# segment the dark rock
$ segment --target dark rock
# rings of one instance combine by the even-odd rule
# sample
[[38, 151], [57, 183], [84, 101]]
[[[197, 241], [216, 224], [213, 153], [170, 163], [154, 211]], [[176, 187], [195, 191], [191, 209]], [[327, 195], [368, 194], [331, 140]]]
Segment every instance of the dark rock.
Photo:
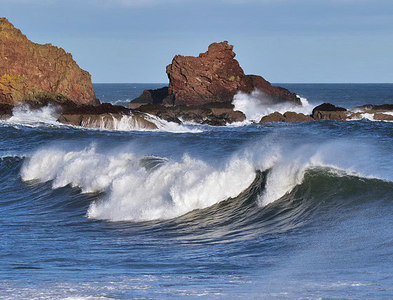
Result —
[[13, 107], [12, 105], [4, 104], [0, 104], [0, 119], [6, 119], [11, 117], [12, 115], [12, 111]]
[[242, 112], [233, 110], [234, 106], [229, 103], [210, 103], [199, 106], [172, 106], [150, 105], [144, 105], [139, 107], [138, 110], [142, 112], [151, 114], [168, 121], [171, 122], [181, 123], [181, 120], [186, 121], [217, 126], [221, 126], [236, 122], [240, 122], [245, 120], [245, 116]]
[[330, 103], [324, 103], [318, 106], [313, 109], [312, 114], [313, 114], [317, 111], [346, 111], [346, 109], [341, 107], [338, 107]]
[[59, 104], [62, 110], [63, 115], [64, 114], [85, 114], [96, 115], [108, 113], [124, 115], [128, 115], [131, 111], [123, 106], [113, 105], [109, 103], [104, 103], [97, 105], [75, 105], [77, 104], [70, 102], [66, 102], [68, 103]]
[[341, 107], [337, 107], [332, 104], [328, 103], [324, 103], [314, 108], [312, 114], [313, 119], [318, 120], [347, 120], [349, 114], [346, 109]]
[[167, 101], [170, 105], [171, 100], [168, 96], [168, 87], [163, 87], [163, 88], [152, 90], [144, 90], [142, 94], [137, 98], [136, 98], [129, 103], [128, 107], [132, 109], [135, 109], [145, 104], [165, 104]]

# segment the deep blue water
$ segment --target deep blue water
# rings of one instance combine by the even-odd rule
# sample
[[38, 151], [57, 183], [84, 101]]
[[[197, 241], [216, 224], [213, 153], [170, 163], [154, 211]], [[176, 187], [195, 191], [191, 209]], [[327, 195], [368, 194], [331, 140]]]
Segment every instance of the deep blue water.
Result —
[[[192, 298], [337, 299], [389, 299], [393, 297], [393, 123], [364, 120], [347, 122], [329, 121], [291, 124], [273, 123], [231, 127], [187, 126], [178, 132], [114, 131], [91, 130], [62, 126], [58, 124], [30, 122], [23, 125], [18, 120], [0, 123], [0, 232], [0, 298], [23, 299], [47, 299], [80, 298], [84, 299], [177, 298], [188, 296]], [[348, 108], [368, 103], [393, 103], [393, 84], [374, 85], [353, 85], [285, 84], [287, 88], [306, 98], [313, 105], [328, 102]], [[162, 85], [124, 84], [95, 84], [97, 97], [119, 103], [135, 97], [145, 88], [158, 87]], [[26, 112], [27, 119], [36, 113]]]

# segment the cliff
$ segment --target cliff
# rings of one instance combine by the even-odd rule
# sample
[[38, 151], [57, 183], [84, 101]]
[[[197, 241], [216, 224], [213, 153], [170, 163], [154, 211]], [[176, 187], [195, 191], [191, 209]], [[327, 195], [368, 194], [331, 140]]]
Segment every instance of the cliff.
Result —
[[0, 18], [0, 103], [15, 105], [22, 103], [26, 101], [35, 102], [53, 100], [57, 102], [66, 102], [68, 99], [77, 104], [97, 104], [92, 84], [90, 74], [86, 71], [82, 70], [73, 59], [71, 54], [67, 53], [62, 49], [49, 44], [41, 45], [32, 42], [9, 22], [6, 18]]

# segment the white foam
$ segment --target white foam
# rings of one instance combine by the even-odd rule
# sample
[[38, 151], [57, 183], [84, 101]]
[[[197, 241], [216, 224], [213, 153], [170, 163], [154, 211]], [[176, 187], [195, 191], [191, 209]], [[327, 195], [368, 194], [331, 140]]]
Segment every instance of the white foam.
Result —
[[372, 121], [376, 121], [374, 118], [374, 114], [372, 113], [362, 113], [361, 116], [362, 119], [366, 119]]
[[[366, 178], [375, 178], [388, 181], [392, 179], [390, 173], [384, 174], [381, 169], [378, 173], [370, 173], [370, 155], [373, 151], [372, 146], [338, 140], [315, 145], [316, 144], [308, 144], [300, 145], [295, 148], [282, 146], [275, 149], [274, 152], [266, 152], [267, 156], [275, 158], [270, 163], [271, 167], [266, 179], [266, 184], [264, 192], [260, 196], [258, 202], [259, 206], [265, 206], [281, 198], [286, 194], [292, 191], [295, 187], [303, 182], [304, 176], [308, 169], [318, 167], [328, 167], [335, 175], [342, 176], [346, 176], [351, 175]], [[358, 153], [354, 157], [352, 153]]]
[[7, 123], [16, 124], [33, 127], [44, 124], [55, 125], [57, 126], [62, 124], [57, 122], [58, 115], [58, 108], [52, 105], [50, 105], [37, 109], [32, 109], [27, 105], [22, 105], [14, 108], [13, 111], [13, 115], [7, 120]]
[[186, 155], [179, 162], [171, 161], [164, 163], [160, 167], [147, 170], [140, 163], [140, 159], [129, 153], [119, 153], [112, 155], [98, 153], [93, 146], [79, 151], [68, 152], [55, 148], [38, 150], [24, 165], [21, 172], [21, 176], [24, 181], [37, 180], [41, 182], [52, 181], [52, 187], [57, 188], [69, 185], [82, 188], [82, 192], [107, 192], [104, 200], [91, 204], [87, 214], [89, 218], [104, 219], [115, 221], [126, 220], [140, 221], [158, 219], [167, 219], [179, 216], [195, 209], [202, 209], [229, 198], [237, 196], [251, 184], [255, 178], [255, 168], [249, 161], [238, 158], [232, 158], [225, 166], [215, 167], [200, 160], [194, 159]]
[[21, 171], [21, 176], [24, 181], [34, 180], [41, 182], [52, 181], [53, 189], [69, 185], [80, 188], [84, 193], [95, 192], [105, 192], [105, 196], [100, 200], [91, 204], [87, 213], [88, 218], [122, 221], [126, 220], [139, 221], [174, 218], [196, 209], [202, 209], [237, 196], [251, 185], [255, 178], [257, 170], [263, 171], [268, 170], [265, 188], [258, 200], [259, 206], [265, 206], [279, 199], [291, 191], [296, 185], [301, 184], [308, 169], [316, 167], [327, 167], [337, 171], [340, 176], [353, 175], [370, 178], [376, 178], [391, 181], [393, 177], [390, 169], [378, 167], [381, 162], [372, 160], [378, 150], [373, 144], [361, 144], [357, 141], [336, 140], [324, 143], [310, 143], [293, 146], [293, 142], [288, 141], [282, 137], [268, 136], [218, 165], [211, 164], [185, 155], [178, 161], [154, 157], [138, 156], [128, 151], [118, 151], [114, 153], [99, 153], [93, 145], [87, 148], [76, 151], [67, 151], [60, 147], [37, 150], [33, 156], [25, 161]]
[[[83, 122], [82, 126], [71, 126], [78, 128], [84, 128], [104, 130], [127, 131], [159, 131], [175, 133], [195, 133], [202, 132], [202, 130], [194, 126], [182, 125], [172, 122], [168, 122], [157, 117], [148, 114], [143, 117], [157, 126], [157, 129], [150, 129], [146, 128], [139, 118], [136, 118], [132, 115], [125, 115], [120, 118], [110, 114], [105, 114], [99, 118], [95, 118], [91, 120], [87, 119]], [[54, 105], [50, 105], [37, 109], [32, 109], [27, 105], [23, 105], [13, 108], [13, 115], [8, 119], [1, 122], [6, 124], [27, 126], [34, 127], [46, 125], [55, 126], [70, 126], [57, 121], [60, 114], [60, 109]]]
[[161, 119], [156, 116], [148, 114], [146, 114], [146, 119], [154, 123], [159, 129], [161, 131], [176, 133], [199, 133], [203, 131], [195, 126], [199, 124], [195, 124], [193, 123], [187, 124], [183, 124], [183, 125], [175, 123], [176, 122], [169, 122], [165, 120]]
[[306, 98], [299, 97], [301, 100], [302, 105], [298, 105], [290, 103], [276, 103], [267, 95], [258, 90], [254, 90], [251, 94], [247, 94], [242, 92], [237, 93], [234, 97], [232, 103], [236, 107], [233, 109], [241, 111], [245, 114], [248, 121], [259, 122], [262, 117], [270, 114], [276, 112], [284, 113], [289, 111], [298, 113], [311, 114], [312, 112], [313, 106], [309, 104]]

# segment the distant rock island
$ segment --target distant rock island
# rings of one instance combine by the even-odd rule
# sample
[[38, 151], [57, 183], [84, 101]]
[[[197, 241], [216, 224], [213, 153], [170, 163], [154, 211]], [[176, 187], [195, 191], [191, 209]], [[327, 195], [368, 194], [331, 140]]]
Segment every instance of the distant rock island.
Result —
[[[197, 57], [176, 55], [166, 69], [170, 86], [154, 90], [146, 90], [137, 98], [130, 102], [128, 108], [107, 103], [101, 104], [95, 96], [90, 74], [80, 68], [69, 53], [62, 49], [49, 44], [41, 45], [31, 41], [17, 29], [5, 18], [0, 18], [0, 119], [6, 119], [12, 116], [14, 107], [26, 104], [35, 109], [51, 104], [56, 106], [59, 122], [66, 124], [91, 128], [102, 128], [113, 129], [116, 122], [125, 121], [138, 128], [150, 130], [158, 128], [151, 115], [170, 122], [181, 123], [185, 121], [218, 126], [223, 126], [231, 123], [244, 121], [246, 117], [243, 112], [234, 110], [233, 99], [237, 93], [250, 93], [257, 91], [269, 98], [270, 104], [287, 103], [301, 106], [301, 101], [297, 95], [284, 88], [274, 86], [259, 75], [246, 75], [235, 58], [233, 47], [227, 41], [211, 44], [206, 52]], [[351, 111], [325, 103], [313, 109], [311, 116], [292, 112], [280, 113], [276, 112], [262, 118], [259, 123], [274, 122], [303, 122], [325, 120], [358, 120], [366, 113], [375, 120], [393, 121], [393, 105], [364, 105]]]
[[173, 59], [171, 64], [166, 67], [166, 72], [169, 79], [169, 87], [156, 90], [145, 90], [141, 96], [133, 100], [130, 104], [130, 108], [136, 108], [142, 104], [156, 104], [177, 105], [198, 106], [210, 103], [231, 103], [235, 94], [239, 92], [250, 93], [257, 89], [272, 98], [273, 102], [292, 102], [297, 104], [301, 104], [300, 99], [293, 93], [284, 88], [273, 86], [261, 76], [251, 75], [246, 75], [236, 59], [233, 50], [233, 46], [224, 41], [219, 43], [213, 43], [208, 47], [208, 51], [197, 56], [199, 57], [176, 55]]
[[138, 110], [155, 115], [166, 120], [175, 122], [188, 121], [211, 125], [225, 125], [230, 123], [244, 121], [246, 117], [241, 111], [234, 111], [233, 98], [238, 92], [249, 93], [258, 90], [271, 99], [272, 104], [286, 102], [301, 105], [300, 97], [284, 88], [273, 86], [261, 76], [253, 75], [246, 75], [236, 59], [233, 50], [233, 46], [225, 42], [213, 43], [208, 47], [208, 52], [202, 53], [197, 57], [176, 55], [173, 59], [171, 64], [166, 67], [166, 71], [170, 86], [154, 90], [146, 90], [137, 98], [130, 102], [129, 108]]

